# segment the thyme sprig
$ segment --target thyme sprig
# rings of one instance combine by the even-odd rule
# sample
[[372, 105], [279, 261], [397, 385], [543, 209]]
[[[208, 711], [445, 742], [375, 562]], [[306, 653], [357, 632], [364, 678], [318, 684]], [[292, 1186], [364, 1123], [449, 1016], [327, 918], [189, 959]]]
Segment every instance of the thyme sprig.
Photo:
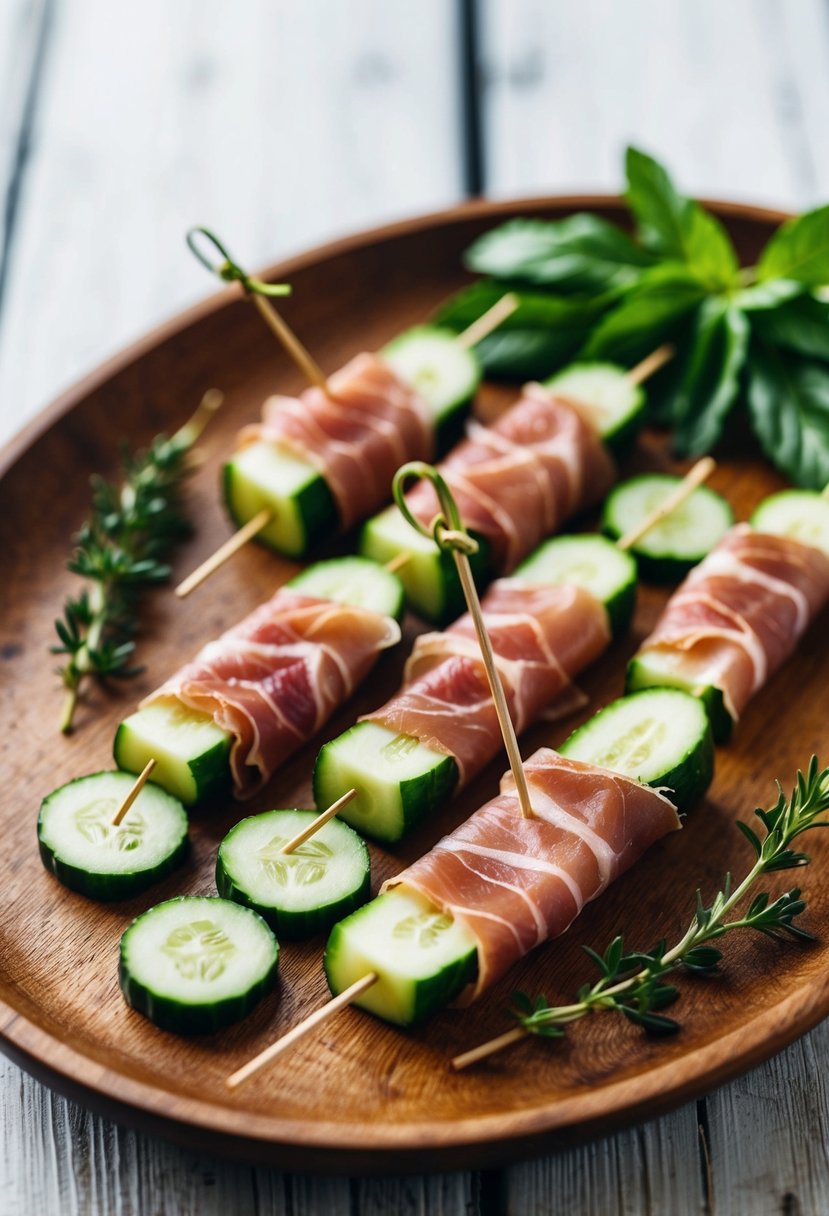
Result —
[[755, 861], [746, 875], [736, 886], [730, 874], [726, 874], [722, 887], [707, 906], [697, 889], [695, 909], [685, 934], [669, 950], [664, 939], [648, 952], [626, 951], [622, 935], [615, 937], [602, 956], [588, 947], [583, 948], [600, 972], [599, 980], [582, 985], [573, 1004], [552, 1006], [543, 995], [532, 999], [523, 993], [515, 993], [513, 1014], [524, 1031], [546, 1037], [563, 1037], [567, 1026], [593, 1012], [614, 1011], [653, 1034], [672, 1034], [680, 1028], [677, 1021], [659, 1012], [677, 1000], [678, 990], [664, 978], [679, 970], [710, 974], [717, 969], [723, 954], [711, 943], [734, 931], [748, 929], [776, 939], [814, 940], [812, 935], [794, 922], [807, 907], [799, 888], [793, 888], [773, 899], [768, 891], [757, 893], [741, 911], [737, 910], [761, 875], [808, 865], [809, 855], [790, 846], [806, 830], [829, 827], [829, 820], [817, 818], [829, 807], [829, 768], [819, 770], [817, 758], [813, 756], [805, 773], [798, 771], [795, 787], [788, 801], [778, 780], [778, 798], [773, 807], [754, 811], [761, 824], [760, 835], [744, 822], [737, 823], [753, 850]]
[[59, 728], [65, 733], [71, 731], [79, 694], [87, 678], [129, 678], [142, 669], [133, 663], [139, 596], [144, 588], [165, 581], [171, 572], [166, 560], [176, 543], [188, 537], [192, 530], [181, 506], [182, 483], [193, 467], [188, 454], [223, 398], [216, 390], [208, 391], [191, 419], [171, 437], [160, 436], [145, 450], [132, 455], [126, 445], [122, 450], [123, 479], [119, 484], [95, 475], [92, 479], [92, 512], [75, 537], [76, 547], [67, 567], [90, 584], [76, 596], [65, 599], [63, 617], [54, 622], [60, 644], [50, 647], [52, 653], [68, 655], [68, 661], [57, 670], [66, 692]]

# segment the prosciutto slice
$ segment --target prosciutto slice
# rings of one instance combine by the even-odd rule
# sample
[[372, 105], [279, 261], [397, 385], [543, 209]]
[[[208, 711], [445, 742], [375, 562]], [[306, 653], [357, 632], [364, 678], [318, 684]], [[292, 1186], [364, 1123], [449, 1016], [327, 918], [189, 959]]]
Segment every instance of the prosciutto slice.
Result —
[[[614, 463], [599, 436], [579, 410], [578, 404], [555, 394], [537, 383], [526, 385], [520, 399], [490, 427], [468, 423], [467, 436], [438, 467], [454, 494], [465, 526], [487, 539], [496, 571], [507, 574], [547, 536], [555, 532], [567, 517], [601, 499], [615, 478]], [[427, 526], [440, 509], [432, 485], [421, 481], [405, 497], [414, 516]]]
[[469, 1004], [535, 946], [564, 932], [587, 902], [599, 896], [615, 878], [634, 863], [653, 842], [681, 826], [673, 804], [659, 792], [613, 772], [561, 756], [551, 749], [541, 748], [524, 763], [535, 816], [523, 819], [511, 773], [502, 778], [501, 792], [420, 859], [384, 886], [412, 889], [467, 927], [478, 943], [478, 979], [461, 996], [460, 1004]]
[[[581, 698], [570, 679], [601, 654], [611, 638], [604, 605], [587, 591], [573, 585], [537, 586], [514, 579], [501, 579], [492, 584], [481, 605], [516, 730], [520, 733], [551, 705], [569, 694], [568, 709], [573, 707], [573, 694]], [[434, 750], [454, 756], [463, 785], [492, 760], [503, 744], [472, 618], [467, 613], [443, 633], [428, 633], [418, 638], [406, 668], [406, 685], [387, 704], [365, 718], [396, 732], [414, 736]]]
[[395, 620], [371, 611], [347, 606], [280, 588], [272, 598], [219, 638], [207, 644], [193, 659], [141, 703], [141, 707], [161, 702], [173, 702], [211, 715], [218, 726], [233, 735], [230, 762], [236, 797], [249, 798], [258, 791], [282, 762], [313, 735], [370, 671], [382, 650], [397, 643], [401, 632]]
[[420, 395], [375, 354], [361, 353], [328, 379], [331, 396], [313, 386], [297, 397], [273, 396], [264, 403], [262, 423], [244, 428], [239, 437], [240, 447], [262, 440], [273, 442], [312, 464], [323, 475], [336, 500], [343, 528], [348, 528], [380, 507], [390, 496], [392, 478], [398, 467], [409, 460], [430, 460], [434, 453], [434, 421], [431, 411]]
[[695, 685], [718, 687], [730, 715], [737, 720], [748, 702], [794, 650], [807, 627], [829, 598], [829, 559], [818, 549], [790, 538], [759, 532], [742, 523], [731, 529], [710, 554], [689, 575], [671, 599], [656, 628], [640, 649], [639, 658], [652, 653], [669, 654], [674, 672]]

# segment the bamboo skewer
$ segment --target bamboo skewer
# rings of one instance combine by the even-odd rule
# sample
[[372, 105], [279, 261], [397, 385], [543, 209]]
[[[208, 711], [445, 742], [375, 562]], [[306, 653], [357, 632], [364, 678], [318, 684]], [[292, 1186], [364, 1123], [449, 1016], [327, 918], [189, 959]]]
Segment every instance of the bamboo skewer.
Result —
[[323, 1006], [310, 1015], [227, 1078], [225, 1083], [228, 1089], [233, 1090], [300, 1040], [317, 1027], [327, 1021], [342, 1009], [350, 1004], [362, 993], [378, 981], [378, 975], [374, 972], [369, 972]]
[[675, 349], [671, 344], [667, 343], [658, 347], [632, 368], [627, 371], [626, 376], [628, 382], [634, 385], [640, 385], [662, 368], [675, 355]]
[[269, 509], [263, 508], [175, 588], [175, 594], [180, 600], [190, 594], [256, 535], [270, 522], [272, 515]]
[[332, 394], [326, 377], [307, 349], [269, 301], [261, 295], [248, 292], [249, 296], [268, 327], [276, 337], [297, 367], [313, 386], [318, 388], [330, 398]]
[[460, 1071], [518, 1042], [527, 1036], [528, 1032], [521, 1027], [516, 1027], [477, 1047], [456, 1056], [450, 1062], [451, 1068], [456, 1071]]
[[506, 293], [478, 318], [456, 336], [455, 340], [459, 346], [467, 350], [476, 345], [486, 337], [517, 309], [520, 301], [516, 293]]
[[155, 758], [150, 758], [119, 807], [111, 822], [111, 826], [115, 827], [119, 826], [131, 808], [150, 776], [156, 764]]
[[711, 457], [707, 456], [699, 460], [689, 471], [675, 489], [638, 524], [616, 542], [618, 547], [623, 550], [630, 549], [652, 528], [668, 516], [688, 498], [710, 477], [716, 467], [716, 463]]
[[384, 564], [384, 569], [390, 573], [394, 573], [408, 563], [411, 559], [411, 554], [406, 551], [401, 551]]
[[340, 810], [357, 796], [357, 789], [351, 788], [315, 818], [313, 822], [303, 829], [281, 847], [280, 852], [284, 855], [288, 855], [294, 852], [296, 848], [312, 837], [316, 832], [338, 814]]

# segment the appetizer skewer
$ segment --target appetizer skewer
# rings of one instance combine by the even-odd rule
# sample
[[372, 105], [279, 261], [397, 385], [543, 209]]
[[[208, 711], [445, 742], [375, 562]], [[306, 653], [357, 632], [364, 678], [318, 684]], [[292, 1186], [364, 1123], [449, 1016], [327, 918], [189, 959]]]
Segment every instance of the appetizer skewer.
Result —
[[399, 578], [366, 559], [344, 558], [312, 565], [280, 588], [273, 597], [217, 640], [207, 644], [197, 656], [142, 702], [138, 710], [121, 724], [115, 737], [114, 754], [119, 768], [138, 773], [151, 757], [157, 761], [154, 780], [189, 805], [232, 790], [236, 797], [248, 798], [261, 788], [278, 765], [316, 733], [332, 713], [366, 677], [382, 652], [400, 640], [398, 618], [404, 606]]
[[[475, 575], [480, 582], [511, 572], [544, 538], [557, 531], [565, 520], [597, 502], [616, 478], [615, 453], [622, 449], [641, 424], [646, 402], [638, 368], [630, 372], [612, 365], [574, 366], [545, 384], [527, 384], [519, 400], [487, 428], [475, 422], [468, 423], [467, 437], [437, 466], [457, 501], [464, 524], [479, 542]], [[426, 526], [437, 510], [433, 489], [424, 481], [406, 494], [407, 519], [397, 504], [388, 508], [365, 524], [359, 545], [363, 554], [385, 562], [401, 551], [412, 554], [402, 577], [409, 603], [425, 618], [440, 624], [461, 611], [463, 601], [451, 561], [410, 523], [411, 516]], [[671, 355], [667, 346], [646, 359], [645, 374], [650, 374]]]
[[735, 525], [676, 590], [653, 632], [630, 662], [627, 679], [628, 690], [659, 686], [679, 687], [700, 698], [709, 712], [716, 740], [724, 743], [749, 701], [793, 652], [806, 629], [829, 600], [829, 500], [811, 491], [787, 491], [764, 500], [747, 524]]

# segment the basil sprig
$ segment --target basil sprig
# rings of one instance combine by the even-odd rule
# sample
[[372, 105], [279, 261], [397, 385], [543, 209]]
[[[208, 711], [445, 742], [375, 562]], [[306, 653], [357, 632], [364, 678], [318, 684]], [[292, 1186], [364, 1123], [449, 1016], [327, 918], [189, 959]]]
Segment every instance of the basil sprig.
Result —
[[440, 315], [441, 323], [461, 331], [508, 289], [518, 292], [520, 306], [504, 325], [481, 344], [480, 353], [488, 375], [514, 379], [547, 377], [572, 360], [634, 363], [663, 341], [672, 341], [678, 357], [656, 378], [649, 393], [654, 419], [672, 427], [676, 453], [695, 457], [717, 446], [734, 411], [743, 411], [767, 457], [797, 485], [822, 490], [829, 477], [829, 205], [781, 224], [752, 267], [741, 268], [731, 239], [722, 223], [699, 203], [681, 194], [664, 167], [640, 150], [628, 148], [626, 197], [633, 219], [633, 238], [600, 217], [584, 213], [559, 221], [514, 219], [481, 236], [466, 253], [465, 265], [485, 276], [450, 301]]

